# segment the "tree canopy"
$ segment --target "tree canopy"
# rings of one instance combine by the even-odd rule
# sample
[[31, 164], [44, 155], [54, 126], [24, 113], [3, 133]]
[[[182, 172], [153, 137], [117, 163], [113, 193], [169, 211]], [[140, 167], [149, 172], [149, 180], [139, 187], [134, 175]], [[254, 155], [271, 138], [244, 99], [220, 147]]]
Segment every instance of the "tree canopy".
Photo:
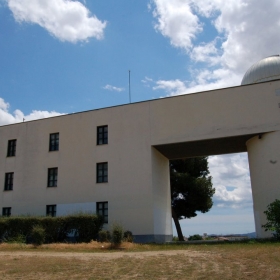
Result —
[[183, 241], [183, 237], [180, 225], [179, 220], [187, 218], [191, 218], [197, 216], [196, 212], [199, 211], [205, 213], [209, 211], [213, 204], [212, 198], [216, 190], [212, 186], [212, 178], [209, 174], [208, 161], [208, 157], [200, 157], [196, 158], [192, 158], [176, 160], [170, 160], [170, 173], [171, 195], [172, 215], [177, 231], [179, 240]]
[[267, 210], [263, 212], [265, 214], [267, 219], [267, 223], [264, 225], [261, 226], [266, 229], [264, 230], [266, 231], [272, 231], [275, 238], [279, 240], [280, 240], [280, 200], [278, 199], [277, 198], [274, 202], [270, 203], [267, 207]]

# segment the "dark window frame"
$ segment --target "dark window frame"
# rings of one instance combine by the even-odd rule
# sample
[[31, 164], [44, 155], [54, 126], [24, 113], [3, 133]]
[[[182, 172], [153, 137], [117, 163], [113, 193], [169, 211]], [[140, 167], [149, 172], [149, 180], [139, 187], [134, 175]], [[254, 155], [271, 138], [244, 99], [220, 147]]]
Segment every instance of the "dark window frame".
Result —
[[15, 172], [7, 172], [9, 173], [5, 173], [4, 191], [9, 191], [13, 190], [14, 173]]
[[105, 125], [101, 126], [97, 126], [97, 145], [103, 145], [108, 144], [108, 125]]
[[107, 183], [108, 181], [108, 162], [100, 162], [102, 163], [97, 163], [96, 166], [96, 183]]
[[48, 174], [47, 187], [57, 187], [58, 173], [58, 167], [54, 167], [52, 168], [48, 168]]
[[16, 154], [16, 145], [17, 139], [10, 139], [12, 140], [8, 140], [7, 156], [8, 157], [14, 157]]
[[58, 151], [59, 149], [59, 134], [58, 132], [56, 133], [51, 133], [49, 137], [49, 151]]
[[57, 205], [53, 204], [51, 205], [46, 205], [46, 216], [56, 217], [57, 207]]
[[104, 223], [108, 224], [108, 201], [104, 201], [100, 202], [97, 202], [96, 205], [96, 214], [102, 216], [103, 216], [104, 219]]
[[11, 216], [11, 209], [13, 208], [9, 207], [3, 207], [2, 210], [2, 216], [7, 217]]

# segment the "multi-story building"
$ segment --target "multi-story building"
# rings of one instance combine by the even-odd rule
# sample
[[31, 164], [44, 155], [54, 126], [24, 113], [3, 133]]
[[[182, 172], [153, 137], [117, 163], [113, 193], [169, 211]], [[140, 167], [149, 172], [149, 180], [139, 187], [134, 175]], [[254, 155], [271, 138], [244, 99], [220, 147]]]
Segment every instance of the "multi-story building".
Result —
[[[260, 226], [266, 221], [263, 212], [269, 203], [280, 196], [279, 182], [280, 178], [280, 85], [279, 76], [268, 77], [266, 72], [266, 80], [254, 80], [257, 72], [264, 73], [263, 68], [256, 67], [245, 75], [242, 86], [197, 93], [95, 110], [9, 125], [0, 127], [0, 182], [2, 189], [0, 200], [2, 215], [63, 215], [79, 211], [87, 211], [96, 212], [103, 215], [107, 224], [121, 223], [125, 229], [131, 230], [137, 242], [160, 242], [171, 240], [172, 236], [169, 172], [169, 159], [230, 153], [248, 151], [253, 194], [256, 229], [259, 237], [267, 236]], [[280, 74], [280, 57], [272, 57], [261, 61], [261, 66], [271, 69], [272, 65], [277, 65]]]

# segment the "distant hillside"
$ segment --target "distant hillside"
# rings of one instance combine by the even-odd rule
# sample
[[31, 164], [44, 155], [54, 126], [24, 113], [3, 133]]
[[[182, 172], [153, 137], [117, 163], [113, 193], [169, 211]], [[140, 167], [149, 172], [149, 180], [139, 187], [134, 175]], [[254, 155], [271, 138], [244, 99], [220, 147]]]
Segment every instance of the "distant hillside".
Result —
[[256, 232], [250, 232], [252, 233], [237, 234], [231, 234], [223, 235], [213, 234], [209, 234], [208, 236], [212, 237], [225, 236], [223, 237], [230, 236], [247, 236], [249, 238], [256, 238]]

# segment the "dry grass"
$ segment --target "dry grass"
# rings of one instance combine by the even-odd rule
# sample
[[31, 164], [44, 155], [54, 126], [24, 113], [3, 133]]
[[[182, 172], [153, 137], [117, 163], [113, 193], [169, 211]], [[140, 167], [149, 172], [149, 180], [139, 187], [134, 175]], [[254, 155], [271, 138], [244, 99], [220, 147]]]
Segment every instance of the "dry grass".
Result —
[[122, 244], [121, 248], [105, 249], [111, 245], [93, 242], [89, 244], [59, 244], [45, 245], [37, 249], [29, 245], [5, 244], [0, 244], [0, 279], [117, 279], [220, 279], [280, 279], [280, 243], [252, 244], [197, 245], [184, 246], [180, 245], [152, 245]]
[[150, 245], [146, 245], [124, 242], [118, 246], [114, 246], [110, 243], [101, 243], [96, 241], [92, 241], [89, 243], [60, 243], [46, 244], [36, 247], [30, 244], [12, 243], [4, 243], [0, 244], [0, 251], [14, 251], [14, 250], [18, 251], [22, 250], [26, 251], [35, 250], [45, 251], [66, 252], [109, 252], [113, 250], [131, 250], [129, 251], [138, 250], [146, 250], [151, 248], [155, 246]]

